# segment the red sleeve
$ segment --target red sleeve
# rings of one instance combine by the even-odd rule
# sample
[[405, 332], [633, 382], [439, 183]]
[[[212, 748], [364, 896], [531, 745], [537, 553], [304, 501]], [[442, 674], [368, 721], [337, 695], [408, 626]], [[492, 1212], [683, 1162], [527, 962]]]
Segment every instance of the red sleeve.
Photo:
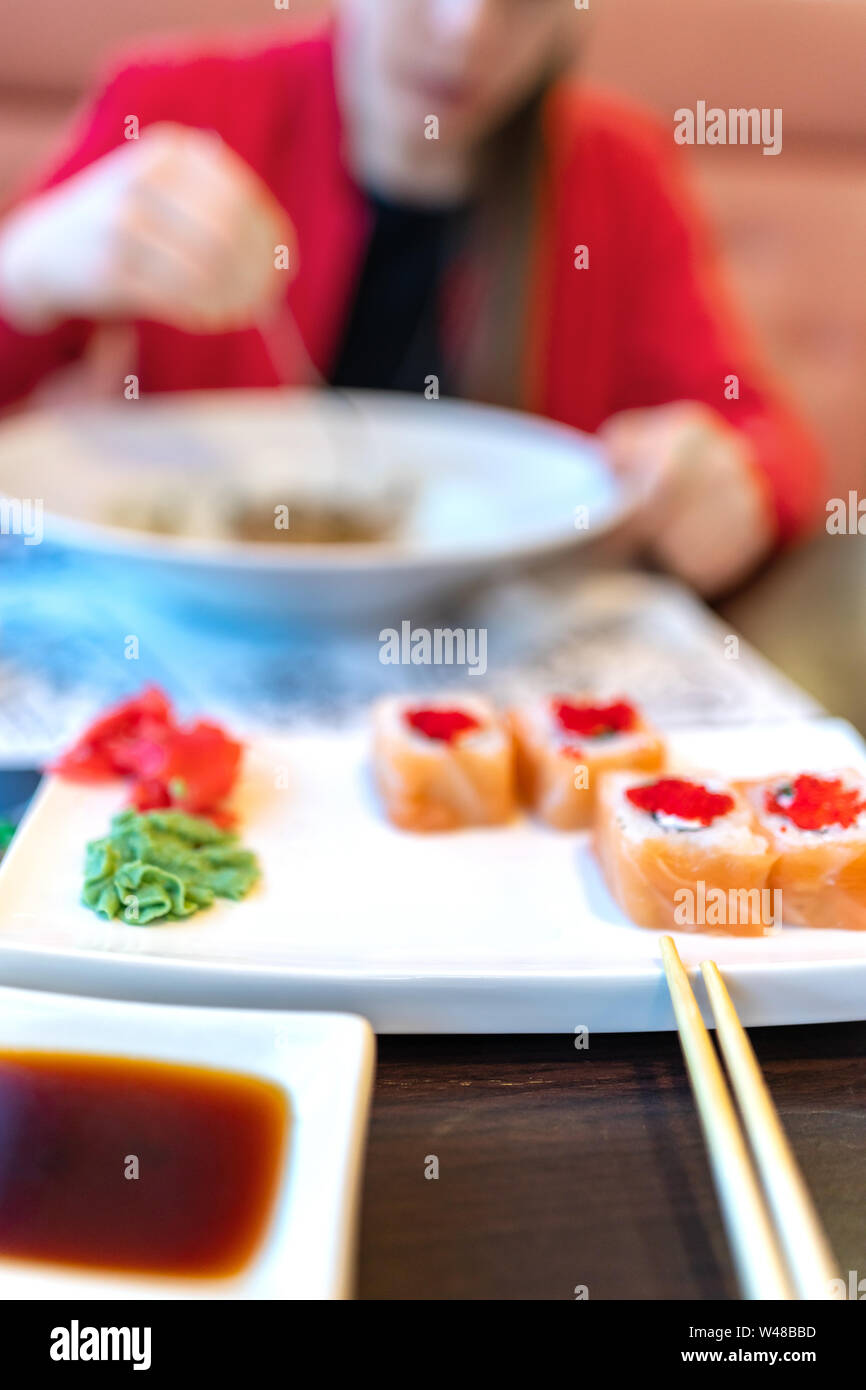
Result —
[[[142, 128], [153, 118], [155, 104], [159, 107], [161, 66], [155, 62], [121, 67], [105, 83], [97, 95], [80, 110], [55, 158], [12, 202], [17, 204], [62, 182], [121, 144], [124, 138], [124, 123], [130, 115], [136, 116]], [[77, 319], [65, 321], [49, 332], [32, 334], [17, 330], [0, 315], [0, 407], [9, 406], [24, 397], [49, 373], [81, 356], [94, 327], [92, 322]]]
[[665, 404], [679, 399], [699, 401], [712, 407], [750, 440], [756, 465], [769, 487], [780, 540], [788, 540], [809, 527], [821, 510], [822, 459], [808, 429], [760, 370], [746, 334], [731, 307], [711, 239], [684, 186], [682, 166], [676, 151], [657, 131], [643, 131], [625, 150], [634, 167], [621, 170], [631, 185], [633, 214], [628, 239], [632, 253], [625, 259], [630, 293], [620, 301], [626, 306], [622, 321], [618, 409]]
[[79, 320], [64, 322], [49, 332], [40, 334], [28, 334], [16, 329], [0, 315], [0, 410], [10, 407], [28, 395], [44, 377], [54, 370], [81, 357], [93, 326]]
[[[135, 68], [128, 68], [117, 73], [91, 102], [79, 112], [55, 161], [18, 194], [14, 202], [19, 203], [63, 181], [118, 145], [122, 141], [124, 116], [140, 111]], [[30, 334], [16, 329], [0, 315], [0, 407], [8, 406], [25, 397], [48, 373], [80, 357], [86, 346], [94, 325], [84, 320], [67, 320], [49, 332]]]

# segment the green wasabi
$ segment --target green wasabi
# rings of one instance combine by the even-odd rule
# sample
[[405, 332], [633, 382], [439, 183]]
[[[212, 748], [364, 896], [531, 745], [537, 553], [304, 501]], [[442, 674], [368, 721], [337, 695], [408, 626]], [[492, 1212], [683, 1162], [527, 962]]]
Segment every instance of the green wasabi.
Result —
[[212, 821], [170, 809], [139, 813], [129, 808], [113, 816], [108, 836], [87, 843], [82, 903], [104, 917], [139, 926], [182, 920], [211, 905], [217, 896], [238, 901], [245, 896], [261, 874], [255, 855], [241, 845], [236, 834], [220, 829]]
[[17, 826], [14, 822], [4, 819], [0, 819], [0, 859], [8, 848], [10, 843], [16, 832]]

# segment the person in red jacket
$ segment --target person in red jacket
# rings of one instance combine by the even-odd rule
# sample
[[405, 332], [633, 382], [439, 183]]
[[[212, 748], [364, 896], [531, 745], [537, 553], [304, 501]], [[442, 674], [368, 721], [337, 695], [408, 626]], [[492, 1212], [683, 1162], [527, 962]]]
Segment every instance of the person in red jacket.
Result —
[[0, 229], [0, 405], [23, 399], [54, 370], [93, 352], [106, 325], [128, 325], [129, 343], [110, 360], [116, 392], [134, 371], [144, 392], [311, 382], [458, 394], [540, 413], [605, 438], [616, 468], [645, 477], [644, 540], [656, 559], [707, 593], [734, 584], [773, 546], [801, 533], [815, 513], [821, 468], [811, 437], [766, 381], [726, 301], [709, 240], [684, 190], [673, 134], [624, 104], [567, 80], [584, 13], [557, 0], [339, 0], [335, 25], [304, 39], [145, 54], [116, 72], [78, 120], [60, 160], [10, 211]]

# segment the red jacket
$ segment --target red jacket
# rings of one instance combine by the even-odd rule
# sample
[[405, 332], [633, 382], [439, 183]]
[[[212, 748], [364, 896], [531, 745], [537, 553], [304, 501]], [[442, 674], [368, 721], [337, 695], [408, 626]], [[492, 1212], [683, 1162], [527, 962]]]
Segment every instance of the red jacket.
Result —
[[[782, 540], [806, 526], [816, 510], [820, 468], [814, 445], [801, 424], [767, 387], [718, 287], [708, 240], [685, 195], [671, 133], [608, 97], [562, 86], [549, 99], [545, 120], [549, 172], [539, 193], [528, 320], [524, 334], [523, 406], [590, 432], [615, 411], [688, 399], [710, 404], [751, 439], [758, 464], [769, 483]], [[321, 37], [245, 50], [223, 48], [142, 59], [118, 72], [79, 121], [66, 154], [39, 187], [53, 186], [122, 142], [125, 117], [135, 113], [142, 127], [162, 119], [215, 130], [258, 173], [286, 209], [298, 233], [300, 269], [287, 294], [311, 358], [326, 373], [340, 340], [364, 252], [368, 221], [364, 199], [341, 159], [342, 131], [334, 84], [330, 37]], [[137, 371], [142, 392], [275, 385], [274, 369], [257, 330], [196, 336], [153, 321], [137, 324], [139, 359], [118, 372]], [[40, 336], [20, 334], [0, 320], [0, 405], [20, 399], [50, 370], [82, 354], [93, 325], [76, 320]], [[575, 247], [589, 248], [589, 268], [575, 269]], [[739, 379], [739, 399], [727, 400], [724, 386], [733, 374]]]

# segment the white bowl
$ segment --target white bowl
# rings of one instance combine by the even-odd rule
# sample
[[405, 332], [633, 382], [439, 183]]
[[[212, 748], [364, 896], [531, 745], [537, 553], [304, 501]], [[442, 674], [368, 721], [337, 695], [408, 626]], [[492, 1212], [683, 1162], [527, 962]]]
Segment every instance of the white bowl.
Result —
[[[171, 395], [112, 405], [25, 414], [0, 428], [0, 493], [44, 501], [44, 538], [99, 561], [112, 585], [127, 581], [158, 606], [184, 602], [251, 616], [340, 619], [405, 614], [407, 606], [456, 590], [503, 570], [550, 559], [605, 534], [635, 503], [609, 471], [599, 445], [590, 437], [540, 418], [459, 402], [385, 393], [274, 390]], [[282, 452], [292, 466], [326, 478], [335, 493], [355, 469], [407, 478], [415, 499], [387, 542], [317, 544], [247, 542], [214, 535], [166, 534], [114, 524], [119, 510], [131, 513], [140, 490], [163, 497], [168, 514], [195, 510], [216, 483], [247, 488], [273, 467]]]

